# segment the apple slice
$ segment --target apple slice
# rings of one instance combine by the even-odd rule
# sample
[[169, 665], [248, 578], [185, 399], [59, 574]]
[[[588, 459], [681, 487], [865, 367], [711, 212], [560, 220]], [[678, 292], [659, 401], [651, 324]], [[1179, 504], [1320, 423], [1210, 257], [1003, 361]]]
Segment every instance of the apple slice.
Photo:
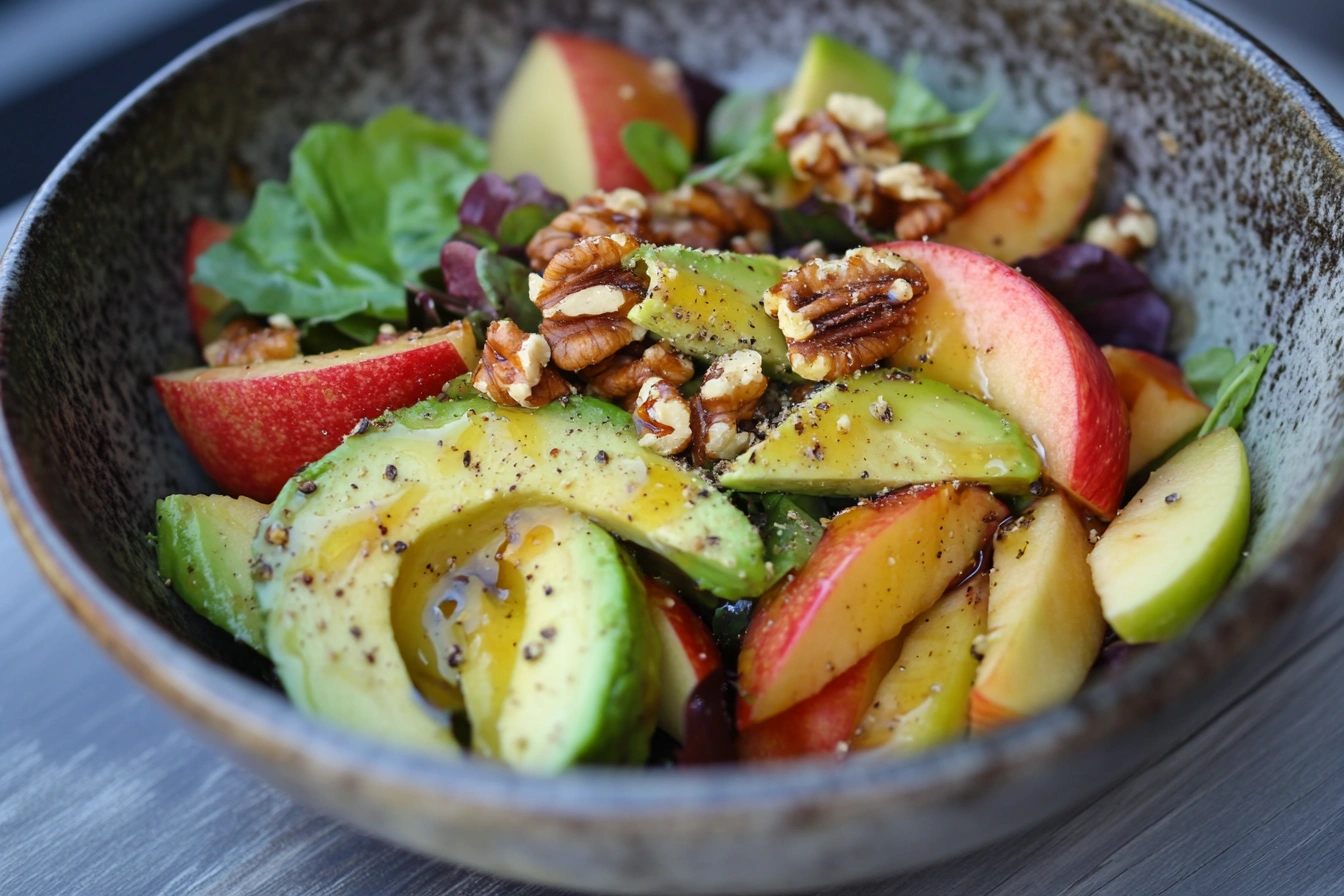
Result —
[[852, 749], [906, 754], [924, 750], [964, 735], [968, 727], [970, 695], [978, 664], [972, 649], [973, 641], [985, 631], [988, 605], [988, 574], [982, 573], [949, 591], [925, 614], [907, 628], [895, 666], [883, 679], [854, 731]]
[[722, 658], [709, 628], [671, 589], [656, 579], [645, 577], [644, 582], [655, 629], [662, 647], [660, 665], [660, 695], [658, 725], [680, 743], [686, 743], [686, 706], [696, 686], [713, 672], [722, 667]]
[[649, 120], [665, 126], [691, 153], [696, 145], [696, 122], [679, 71], [667, 60], [650, 60], [611, 43], [570, 34], [544, 31], [533, 40], [497, 107], [490, 135], [490, 168], [507, 178], [533, 172], [550, 188], [573, 200], [596, 189], [611, 190], [623, 186], [646, 192], [651, 186], [627, 155], [620, 139], [623, 128], [634, 120]]
[[856, 726], [884, 678], [897, 660], [902, 640], [899, 636], [881, 645], [815, 694], [781, 713], [741, 731], [738, 741], [738, 756], [745, 761], [777, 760], [812, 755], [834, 755], [847, 749]]
[[1144, 351], [1105, 345], [1102, 351], [1115, 377], [1127, 409], [1131, 434], [1130, 439], [1128, 474], [1132, 475], [1146, 467], [1199, 427], [1210, 411], [1188, 385], [1180, 368], [1171, 362]]
[[1074, 232], [1090, 204], [1108, 134], [1106, 124], [1077, 108], [1062, 115], [971, 192], [965, 210], [937, 237], [938, 241], [976, 251], [1009, 263], [1059, 246]]
[[198, 217], [192, 221], [188, 231], [185, 264], [187, 305], [192, 327], [199, 343], [203, 345], [218, 335], [209, 328], [210, 319], [228, 304], [228, 299], [213, 288], [193, 283], [197, 258], [214, 245], [230, 238], [234, 230], [232, 226], [208, 218]]
[[1133, 643], [1167, 640], [1185, 631], [1217, 595], [1236, 567], [1249, 527], [1251, 487], [1246, 453], [1236, 431], [1224, 427], [1186, 446], [1155, 471], [1104, 534], [1089, 559], [1093, 580], [1107, 621], [1124, 640]]
[[474, 367], [477, 349], [471, 329], [459, 322], [423, 334], [413, 333], [386, 344], [242, 366], [191, 369], [156, 376], [153, 382], [170, 419], [200, 464], [224, 491], [270, 503], [297, 469], [328, 454], [363, 419], [372, 419], [386, 410], [403, 407], [438, 393], [448, 381]]
[[908, 622], [927, 610], [976, 561], [998, 522], [1007, 515], [1007, 509], [985, 489], [944, 484], [912, 486], [846, 510], [834, 518], [803, 569], [763, 597], [747, 629], [739, 659], [738, 727], [743, 731], [812, 696], [884, 642], [896, 636]]
[[1108, 520], [1114, 514], [1122, 498], [1128, 466], [1129, 435], [1120, 391], [1104, 356], [1075, 320], [1054, 298], [1009, 266], [965, 249], [925, 242], [897, 242], [886, 245], [921, 268], [929, 284], [928, 292], [915, 302], [908, 340], [891, 359], [893, 363], [977, 397], [1016, 422], [1042, 453], [1047, 478]]
[[975, 644], [982, 658], [971, 695], [970, 716], [972, 732], [979, 733], [1065, 702], [1081, 687], [1101, 648], [1106, 628], [1086, 558], [1092, 545], [1077, 511], [1063, 495], [1055, 494], [1037, 501], [1018, 518], [1000, 529], [994, 544], [994, 567], [991, 571], [987, 631]]

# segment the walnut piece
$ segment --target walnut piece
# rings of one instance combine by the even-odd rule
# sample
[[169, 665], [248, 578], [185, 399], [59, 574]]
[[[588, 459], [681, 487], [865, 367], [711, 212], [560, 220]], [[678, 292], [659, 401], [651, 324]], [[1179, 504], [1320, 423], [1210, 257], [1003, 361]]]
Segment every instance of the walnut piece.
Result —
[[664, 456], [672, 456], [685, 450], [692, 440], [691, 406], [674, 385], [658, 377], [650, 377], [643, 383], [638, 392], [633, 413], [636, 432], [641, 446]]
[[727, 184], [714, 181], [701, 185], [686, 185], [654, 197], [651, 202], [648, 238], [659, 245], [679, 244], [699, 249], [730, 249], [737, 252], [754, 253], [767, 252], [770, 248], [771, 215], [750, 193]]
[[752, 442], [751, 433], [739, 431], [739, 424], [752, 419], [770, 383], [762, 370], [762, 359], [758, 352], [748, 349], [733, 352], [716, 359], [706, 372], [699, 392], [692, 401], [693, 461], [702, 467], [718, 460], [731, 460], [746, 450]]
[[551, 401], [574, 392], [573, 386], [550, 364], [551, 354], [546, 341], [539, 335], [526, 333], [510, 320], [492, 322], [487, 331], [484, 348], [472, 379], [473, 387], [501, 405], [534, 408], [543, 406]]
[[638, 344], [629, 346], [602, 362], [579, 372], [580, 376], [587, 381], [587, 393], [611, 401], [634, 403], [635, 397], [648, 379], [657, 377], [673, 386], [681, 386], [694, 376], [694, 366], [690, 360], [662, 342], [649, 345]]
[[882, 197], [874, 202], [874, 210], [881, 213], [870, 216], [869, 223], [882, 228], [890, 227], [900, 240], [916, 240], [939, 233], [966, 205], [966, 195], [959, 185], [944, 173], [914, 162], [903, 162], [877, 171], [875, 178], [876, 189]]
[[627, 345], [645, 336], [646, 332], [627, 319], [627, 313], [647, 294], [648, 280], [642, 273], [624, 268], [621, 262], [640, 245], [634, 237], [622, 233], [584, 238], [557, 254], [546, 267], [542, 275], [532, 275], [529, 283], [532, 300], [543, 313], [539, 331], [549, 345], [554, 363], [563, 370], [577, 371], [605, 360]]
[[210, 367], [234, 366], [260, 362], [293, 358], [299, 356], [298, 330], [292, 326], [284, 327], [264, 326], [250, 318], [241, 318], [226, 325], [218, 338], [203, 347], [203, 357]]
[[533, 270], [542, 272], [558, 253], [572, 247], [577, 241], [589, 237], [623, 233], [642, 239], [647, 238], [648, 206], [643, 195], [632, 189], [619, 188], [609, 192], [598, 191], [576, 200], [569, 210], [561, 213], [549, 224], [539, 230], [528, 243], [527, 254]]
[[919, 268], [890, 249], [860, 247], [835, 260], [814, 259], [783, 275], [781, 281], [764, 295], [764, 310], [777, 319], [788, 346], [790, 363], [795, 372], [809, 380], [835, 380], [873, 364], [895, 352], [908, 330], [912, 302], [927, 291], [927, 283]]
[[1098, 245], [1124, 258], [1131, 258], [1156, 245], [1159, 233], [1157, 222], [1139, 197], [1133, 194], [1127, 194], [1116, 214], [1099, 217], [1088, 224], [1083, 235], [1084, 241]]

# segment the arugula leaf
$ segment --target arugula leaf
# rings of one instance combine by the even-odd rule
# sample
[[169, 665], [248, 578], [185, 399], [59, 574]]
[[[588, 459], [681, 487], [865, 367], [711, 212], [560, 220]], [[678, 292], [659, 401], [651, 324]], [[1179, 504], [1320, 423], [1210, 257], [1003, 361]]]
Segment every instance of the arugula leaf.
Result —
[[[459, 127], [436, 123], [405, 108], [394, 108], [357, 129], [338, 123], [321, 123], [310, 128], [292, 151], [289, 183], [263, 182], [247, 219], [229, 240], [211, 248], [198, 259], [194, 281], [212, 287], [255, 315], [286, 314], [296, 321], [337, 322], [360, 314], [375, 322], [405, 323], [405, 284], [418, 284], [419, 272], [436, 264], [441, 246], [458, 228], [457, 209], [463, 193], [487, 165], [485, 143]], [[347, 335], [377, 333], [365, 320], [346, 325]]]
[[675, 188], [691, 167], [690, 153], [677, 137], [659, 123], [647, 120], [637, 120], [629, 123], [622, 129], [620, 137], [622, 145], [631, 160], [647, 179], [655, 191], [664, 192]]
[[1226, 347], [1219, 346], [1190, 357], [1183, 362], [1182, 367], [1186, 380], [1201, 401], [1205, 404], [1211, 406], [1216, 402], [1219, 388], [1222, 382], [1235, 365], [1236, 357], [1232, 350]]
[[1226, 427], [1238, 428], [1243, 421], [1246, 408], [1253, 399], [1276, 345], [1270, 343], [1255, 348], [1226, 373], [1219, 386], [1209, 415], [1200, 429], [1197, 437], [1201, 438], [1214, 430]]

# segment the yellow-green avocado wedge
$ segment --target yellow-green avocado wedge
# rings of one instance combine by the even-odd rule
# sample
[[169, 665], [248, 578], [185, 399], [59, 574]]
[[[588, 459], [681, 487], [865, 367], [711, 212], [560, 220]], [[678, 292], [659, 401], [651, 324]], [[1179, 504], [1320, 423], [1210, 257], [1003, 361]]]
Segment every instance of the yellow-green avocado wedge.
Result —
[[833, 93], [854, 94], [870, 98], [884, 109], [890, 108], [895, 97], [898, 76], [891, 68], [857, 48], [825, 34], [816, 34], [810, 40], [801, 60], [793, 82], [786, 96], [781, 110], [782, 114], [804, 116], [822, 107]]
[[661, 554], [718, 597], [733, 599], [758, 595], [766, 580], [762, 541], [751, 522], [701, 476], [638, 446], [629, 414], [596, 399], [576, 398], [534, 411], [502, 408], [484, 399], [430, 400], [381, 418], [288, 482], [260, 527], [254, 546], [255, 593], [266, 616], [266, 644], [290, 699], [303, 710], [373, 736], [428, 750], [455, 751], [457, 747], [444, 721], [431, 715], [417, 696], [391, 626], [391, 594], [420, 539], [452, 546], [454, 534], [490, 515], [498, 523], [518, 507], [551, 504], [579, 512], [609, 532]]
[[983, 484], [1000, 493], [1023, 494], [1042, 474], [1041, 459], [1019, 427], [974, 398], [933, 380], [918, 380], [895, 370], [874, 370], [825, 386], [794, 407], [767, 436], [738, 458], [719, 476], [722, 486], [742, 491], [861, 497], [909, 484], [955, 480]]
[[[533, 507], [510, 514], [500, 538], [492, 539], [475, 557], [459, 558], [456, 575], [433, 598], [446, 594], [454, 611], [442, 624], [452, 632], [447, 640], [461, 646], [457, 667], [471, 725], [473, 750], [517, 768], [541, 773], [556, 772], [577, 763], [638, 764], [646, 758], [657, 714], [659, 694], [659, 643], [638, 571], [612, 537], [581, 515], [554, 507]], [[469, 576], [472, 568], [483, 568], [492, 588]]]
[[262, 615], [258, 607], [249, 568], [254, 536], [269, 507], [246, 497], [234, 498], [217, 495], [178, 495], [161, 498], [156, 504], [157, 552], [160, 576], [197, 612], [258, 652], [266, 654]]
[[1248, 462], [1243, 444], [1233, 428], [1221, 428], [1186, 446], [1156, 470], [1104, 533], [1088, 558], [1105, 619], [1126, 642], [1137, 643], [1167, 640], [1184, 632], [1215, 598], [1236, 567], [1249, 529], [1251, 488]]

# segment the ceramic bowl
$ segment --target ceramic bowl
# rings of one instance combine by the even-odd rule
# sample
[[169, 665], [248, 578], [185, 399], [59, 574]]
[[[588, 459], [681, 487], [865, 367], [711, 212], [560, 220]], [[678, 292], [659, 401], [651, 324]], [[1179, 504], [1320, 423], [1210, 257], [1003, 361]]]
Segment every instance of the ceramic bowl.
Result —
[[[662, 0], [654, 4], [597, 0], [335, 0], [295, 4], [245, 20], [186, 54], [107, 115], [69, 154], [32, 202], [3, 258], [0, 323], [3, 491], [12, 516], [41, 568], [76, 616], [130, 672], [248, 767], [313, 805], [411, 849], [507, 876], [614, 892], [744, 892], [807, 888], [896, 872], [969, 851], [1087, 799], [1172, 744], [1230, 697], [1211, 683], [1284, 612], [1315, 597], [1344, 539], [1344, 379], [1333, 362], [1344, 345], [1344, 134], [1339, 117], [1285, 63], [1195, 3], [996, 0]], [[441, 761], [372, 742], [299, 715], [286, 701], [265, 664], [197, 616], [158, 579], [148, 533], [157, 496], [212, 490], [155, 401], [150, 375], [195, 362], [182, 293], [184, 236], [194, 214], [239, 219], [248, 207], [236, 174], [283, 178], [288, 150], [308, 124], [329, 118], [357, 122], [397, 102], [480, 129], [529, 36], [541, 27], [582, 29], [744, 84], [782, 80], [810, 32], [826, 30], [889, 59], [918, 50], [934, 87], [963, 105], [1002, 89], [992, 125], [1027, 133], [1081, 100], [1113, 127], [1113, 166], [1105, 188], [1108, 205], [1132, 189], [1148, 200], [1164, 230], [1148, 266], [1179, 309], [1178, 350], [1279, 344], [1244, 433], [1253, 471], [1254, 526], [1243, 567], [1228, 591], [1192, 632], [1085, 690], [1071, 704], [993, 736], [903, 762], [802, 762], [759, 768], [578, 770], [555, 779], [528, 777], [486, 763]]]

